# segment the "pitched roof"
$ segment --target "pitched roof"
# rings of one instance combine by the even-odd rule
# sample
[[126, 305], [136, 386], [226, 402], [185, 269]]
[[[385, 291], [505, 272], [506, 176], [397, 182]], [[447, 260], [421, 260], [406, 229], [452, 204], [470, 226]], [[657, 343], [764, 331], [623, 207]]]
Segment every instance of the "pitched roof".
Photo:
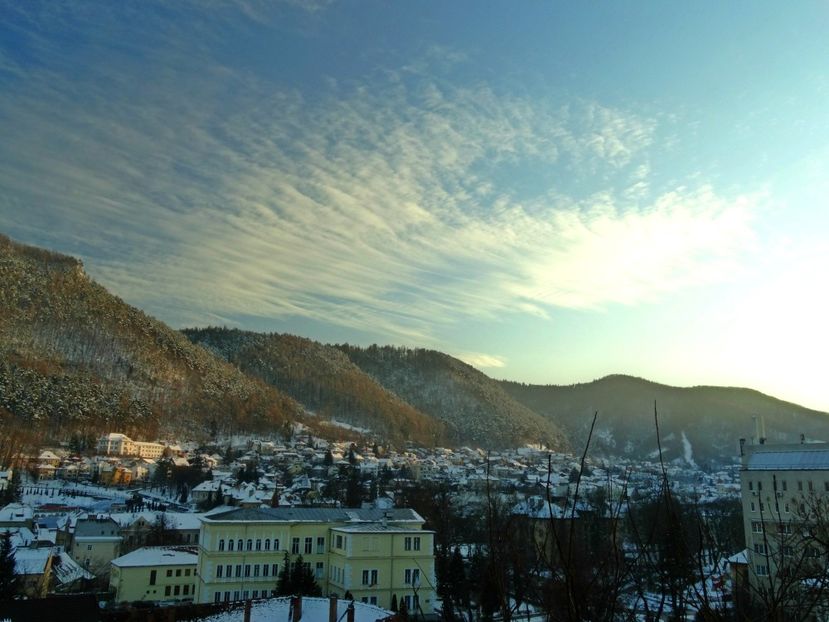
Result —
[[202, 519], [210, 522], [245, 521], [339, 523], [372, 522], [379, 522], [385, 517], [390, 522], [413, 522], [424, 523], [424, 519], [414, 510], [407, 508], [401, 508], [388, 510], [376, 509], [305, 508], [288, 507], [267, 508], [240, 508], [208, 515]]

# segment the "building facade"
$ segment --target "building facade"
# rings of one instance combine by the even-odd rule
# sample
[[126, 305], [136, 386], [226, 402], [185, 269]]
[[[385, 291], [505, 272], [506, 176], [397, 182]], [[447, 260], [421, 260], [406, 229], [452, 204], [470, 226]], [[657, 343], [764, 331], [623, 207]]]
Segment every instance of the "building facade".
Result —
[[826, 561], [829, 550], [829, 450], [829, 443], [774, 445], [769, 444], [745, 445], [741, 440], [741, 492], [744, 526], [749, 597], [785, 609], [800, 607], [802, 603], [827, 601], [822, 592], [829, 594], [829, 573]]
[[173, 546], [175, 547], [144, 547], [112, 560], [109, 585], [110, 591], [115, 592], [115, 602], [161, 601], [178, 602], [191, 602], [195, 599], [196, 591], [197, 551], [195, 547]]
[[435, 597], [434, 556], [434, 532], [422, 530], [424, 520], [410, 508], [393, 510], [279, 507], [275, 508], [240, 508], [203, 517], [199, 543], [198, 582], [197, 602], [225, 602], [274, 595], [286, 554], [291, 564], [300, 557], [313, 573], [324, 595], [352, 596], [356, 599], [388, 609], [394, 596], [419, 606], [425, 613], [431, 613]]

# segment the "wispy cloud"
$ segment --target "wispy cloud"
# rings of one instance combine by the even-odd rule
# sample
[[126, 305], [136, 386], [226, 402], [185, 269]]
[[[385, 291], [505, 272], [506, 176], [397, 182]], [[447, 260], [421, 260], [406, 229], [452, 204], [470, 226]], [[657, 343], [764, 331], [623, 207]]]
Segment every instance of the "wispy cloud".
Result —
[[[729, 278], [752, 239], [752, 215], [758, 197], [720, 195], [710, 184], [652, 191], [648, 151], [656, 139], [659, 122], [594, 102], [569, 103], [500, 94], [484, 84], [448, 84], [428, 73], [390, 68], [378, 79], [344, 85], [332, 81], [314, 96], [223, 65], [201, 44], [190, 47], [187, 39], [145, 53], [153, 73], [132, 58], [132, 48], [83, 74], [68, 76], [65, 67], [27, 67], [23, 84], [0, 101], [4, 140], [0, 146], [1, 225], [25, 237], [88, 256], [90, 271], [127, 300], [175, 324], [211, 323], [219, 316], [303, 317], [426, 344], [436, 329], [469, 318], [521, 312], [543, 317], [556, 307], [597, 309], [613, 303], [636, 304], [681, 288]], [[499, 358], [471, 353], [467, 359], [484, 368], [503, 365]], [[197, 25], [199, 36], [209, 37], [218, 26], [204, 16]], [[33, 55], [47, 57], [49, 41], [32, 38]], [[263, 20], [260, 4], [246, 4], [251, 15]], [[2, 67], [20, 68], [1, 54]]]
[[456, 357], [472, 366], [479, 368], [486, 369], [502, 368], [506, 366], [506, 360], [500, 356], [482, 353], [458, 353]]

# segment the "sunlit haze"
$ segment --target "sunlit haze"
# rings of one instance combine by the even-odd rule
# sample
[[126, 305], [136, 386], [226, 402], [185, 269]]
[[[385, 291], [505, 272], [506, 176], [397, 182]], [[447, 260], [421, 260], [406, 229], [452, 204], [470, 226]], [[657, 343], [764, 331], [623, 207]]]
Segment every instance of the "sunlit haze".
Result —
[[255, 2], [49, 2], [0, 0], [0, 231], [14, 239], [81, 257], [89, 274], [118, 296], [175, 327], [217, 325], [292, 333], [327, 342], [398, 344], [439, 349], [467, 361], [491, 376], [535, 383], [571, 384], [621, 372], [680, 386], [703, 384], [746, 386], [811, 407], [829, 410], [823, 357], [829, 350], [826, 277], [829, 265], [829, 6], [824, 2], [773, 3]]

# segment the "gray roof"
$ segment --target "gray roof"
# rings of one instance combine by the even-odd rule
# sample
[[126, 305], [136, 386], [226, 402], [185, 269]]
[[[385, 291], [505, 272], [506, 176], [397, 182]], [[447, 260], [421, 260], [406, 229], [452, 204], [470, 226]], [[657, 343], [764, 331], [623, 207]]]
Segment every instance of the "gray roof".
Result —
[[823, 447], [811, 449], [806, 445], [797, 449], [787, 450], [757, 451], [747, 456], [746, 469], [751, 470], [829, 470], [829, 447]]
[[204, 516], [203, 520], [211, 522], [238, 521], [341, 523], [380, 522], [386, 515], [388, 522], [424, 522], [423, 518], [412, 509], [394, 509], [388, 510], [364, 509], [316, 508], [278, 507], [276, 508], [239, 508]]
[[378, 523], [368, 523], [364, 524], [350, 525], [335, 527], [331, 530], [340, 532], [357, 533], [413, 533], [419, 535], [433, 533], [432, 531], [413, 528], [407, 528], [389, 524], [385, 525]]

